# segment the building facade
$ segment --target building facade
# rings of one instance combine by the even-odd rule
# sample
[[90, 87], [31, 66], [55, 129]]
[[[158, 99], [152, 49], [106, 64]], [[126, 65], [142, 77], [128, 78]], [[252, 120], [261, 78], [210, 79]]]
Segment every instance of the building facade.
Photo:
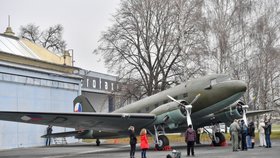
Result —
[[82, 83], [82, 88], [81, 86], [82, 91], [82, 95], [86, 96], [97, 112], [111, 112], [115, 110], [115, 106], [118, 102], [119, 95], [118, 91], [120, 87], [120, 85], [117, 81], [117, 77], [110, 75], [100, 73], [86, 70], [80, 70], [78, 74], [83, 78]]
[[[86, 70], [79, 68], [73, 66], [73, 60], [70, 53], [66, 52], [61, 56], [53, 53], [40, 46], [25, 39], [15, 37], [9, 26], [4, 34], [0, 34], [0, 111], [23, 111], [46, 112], [73, 112], [73, 101], [77, 96], [82, 94], [88, 98], [96, 112], [110, 112], [115, 110], [115, 105], [120, 107], [122, 103], [118, 92], [120, 85], [117, 81], [117, 77], [109, 75]], [[46, 133], [46, 126], [11, 122], [5, 121], [0, 121], [0, 149], [37, 146], [41, 146], [45, 145], [45, 139], [40, 137]], [[53, 133], [60, 132], [71, 131], [75, 129], [57, 127], [53, 127]], [[73, 138], [67, 138], [67, 143], [78, 142]]]
[[[68, 65], [64, 57], [57, 56], [41, 47], [14, 36], [15, 35], [6, 32], [4, 34], [0, 34], [0, 107], [1, 111], [10, 111], [65, 112], [73, 112], [73, 101], [75, 97], [81, 94], [81, 83], [82, 77], [73, 74], [79, 69], [72, 67], [70, 59]], [[0, 121], [0, 149], [37, 146], [43, 146], [46, 140], [40, 137], [46, 133], [46, 126], [10, 122], [6, 121]], [[68, 131], [73, 129], [54, 127], [53, 132], [59, 132]], [[70, 137], [67, 142], [72, 142], [77, 141]]]

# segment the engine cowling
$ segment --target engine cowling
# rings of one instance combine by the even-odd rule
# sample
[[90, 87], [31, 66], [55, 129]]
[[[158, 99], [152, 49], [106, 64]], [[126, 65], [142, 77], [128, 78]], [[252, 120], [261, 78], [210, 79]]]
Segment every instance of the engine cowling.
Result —
[[156, 121], [155, 124], [164, 124], [168, 126], [171, 129], [177, 128], [181, 123], [186, 122], [186, 112], [185, 108], [181, 105], [179, 104], [187, 105], [187, 102], [184, 100], [177, 100], [181, 103], [180, 104], [176, 102], [170, 102], [162, 105], [150, 112], [157, 115]]
[[211, 124], [213, 122], [219, 122], [230, 123], [235, 119], [236, 119], [242, 118], [243, 108], [242, 110], [242, 105], [246, 105], [241, 101], [238, 101], [229, 106], [229, 108], [223, 110], [217, 113], [209, 115], [199, 119], [199, 122], [204, 122], [199, 125], [199, 126], [203, 126]]

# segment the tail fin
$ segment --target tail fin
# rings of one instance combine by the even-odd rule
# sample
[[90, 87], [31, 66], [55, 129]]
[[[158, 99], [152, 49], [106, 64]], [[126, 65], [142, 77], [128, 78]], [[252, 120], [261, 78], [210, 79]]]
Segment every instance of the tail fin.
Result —
[[91, 104], [88, 99], [84, 96], [80, 95], [81, 96], [77, 96], [74, 100], [73, 102], [74, 112], [96, 112], [96, 111]]

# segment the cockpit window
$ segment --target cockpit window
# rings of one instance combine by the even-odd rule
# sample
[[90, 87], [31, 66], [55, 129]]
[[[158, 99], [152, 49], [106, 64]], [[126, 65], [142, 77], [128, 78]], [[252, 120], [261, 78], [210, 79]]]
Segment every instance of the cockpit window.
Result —
[[213, 86], [219, 83], [230, 80], [229, 76], [227, 75], [219, 75], [218, 77], [210, 79], [209, 83], [210, 84], [206, 86], [205, 89], [211, 89], [212, 87]]
[[213, 79], [211, 79], [209, 85], [206, 86], [205, 89], [211, 89], [213, 85], [214, 86], [216, 83], [217, 85], [217, 79], [215, 78]]

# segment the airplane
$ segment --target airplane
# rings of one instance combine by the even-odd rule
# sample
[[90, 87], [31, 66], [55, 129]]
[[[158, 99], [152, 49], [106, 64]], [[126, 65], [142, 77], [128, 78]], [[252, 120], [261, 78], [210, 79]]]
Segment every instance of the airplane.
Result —
[[[129, 126], [135, 126], [135, 132], [140, 133], [141, 128], [146, 128], [154, 138], [156, 149], [161, 150], [170, 145], [165, 133], [181, 133], [186, 131], [188, 125], [192, 124], [194, 129], [211, 125], [218, 122], [224, 122], [228, 127], [233, 120], [242, 118], [247, 120], [248, 117], [265, 113], [272, 110], [264, 110], [248, 111], [248, 106], [243, 103], [240, 99], [247, 89], [245, 82], [240, 80], [230, 80], [229, 76], [224, 74], [214, 74], [199, 78], [193, 79], [176, 86], [127, 105], [116, 110], [110, 113], [104, 113], [96, 112], [88, 100], [83, 96], [78, 96], [73, 102], [75, 112], [35, 112], [13, 111], [0, 111], [0, 120], [26, 123], [33, 124], [48, 125], [72, 128], [76, 129], [75, 131], [51, 134], [53, 137], [66, 136], [75, 136], [76, 138], [91, 139], [96, 139], [96, 144], [100, 145], [99, 139], [128, 137], [127, 131]], [[225, 141], [225, 137], [221, 132], [214, 133], [213, 144], [216, 146], [222, 145]]]

